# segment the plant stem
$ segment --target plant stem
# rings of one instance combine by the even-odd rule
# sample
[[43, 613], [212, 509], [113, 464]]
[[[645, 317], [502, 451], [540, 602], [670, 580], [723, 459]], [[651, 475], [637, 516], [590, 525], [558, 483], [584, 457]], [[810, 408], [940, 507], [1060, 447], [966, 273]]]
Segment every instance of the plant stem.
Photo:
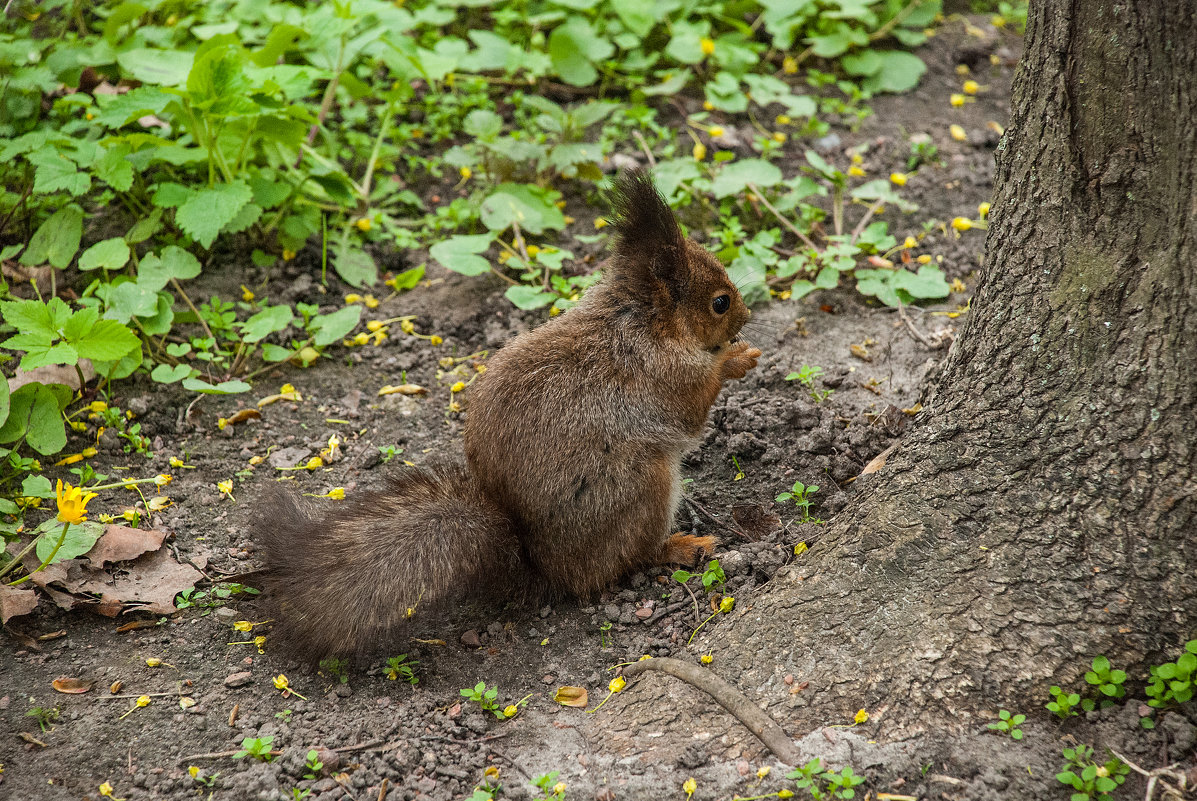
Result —
[[761, 202], [765, 207], [784, 226], [792, 232], [806, 245], [818, 254], [819, 250], [815, 245], [811, 239], [799, 229], [789, 220], [781, 215], [779, 211], [766, 199], [758, 187], [753, 183], [749, 182], [747, 186]]
[[[26, 576], [16, 581], [9, 583], [8, 586], [13, 587], [18, 585], [30, 579], [35, 573], [39, 572], [52, 563], [54, 558], [65, 541], [65, 537], [71, 523], [64, 523], [61, 533], [52, 551], [41, 564]], [[32, 547], [33, 543], [29, 546]]]
[[199, 322], [209, 338], [215, 343], [216, 339], [208, 324], [197, 308], [175, 278], [171, 277], [170, 282], [183, 299], [186, 304], [196, 316]]

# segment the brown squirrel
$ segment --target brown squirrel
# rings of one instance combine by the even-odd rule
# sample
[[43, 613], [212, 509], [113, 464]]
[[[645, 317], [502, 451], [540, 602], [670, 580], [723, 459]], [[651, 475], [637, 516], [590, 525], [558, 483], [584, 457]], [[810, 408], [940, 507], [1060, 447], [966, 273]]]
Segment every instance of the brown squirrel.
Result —
[[630, 171], [615, 182], [613, 255], [604, 276], [573, 309], [508, 342], [491, 360], [468, 394], [464, 464], [405, 470], [382, 490], [357, 496], [347, 508], [316, 517], [300, 500], [276, 488], [259, 509], [255, 535], [264, 552], [266, 586], [280, 608], [284, 636], [314, 658], [372, 648], [409, 618], [417, 606], [447, 602], [486, 588], [546, 588], [554, 595], [587, 597], [636, 567], [675, 562], [690, 563], [714, 545], [713, 538], [672, 533], [671, 525], [681, 496], [680, 459], [695, 444], [724, 380], [742, 378], [762, 353], [736, 337], [751, 314], [718, 259], [684, 236], [673, 214], [644, 171]]

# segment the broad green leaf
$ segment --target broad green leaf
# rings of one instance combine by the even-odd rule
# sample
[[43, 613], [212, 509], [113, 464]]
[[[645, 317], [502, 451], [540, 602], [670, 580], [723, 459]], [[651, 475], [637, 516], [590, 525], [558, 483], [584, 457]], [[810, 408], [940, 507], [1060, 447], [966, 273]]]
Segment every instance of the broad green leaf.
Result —
[[178, 246], [168, 245], [159, 254], [149, 253], [141, 261], [138, 271], [138, 283], [143, 287], [154, 292], [161, 290], [172, 280], [185, 280], [197, 277], [201, 272], [201, 265], [194, 255]]
[[236, 217], [241, 208], [252, 200], [253, 192], [244, 181], [239, 180], [235, 182], [198, 190], [187, 199], [176, 211], [176, 221], [181, 229], [206, 248], [210, 247], [221, 229]]
[[143, 83], [174, 87], [183, 85], [187, 80], [195, 56], [194, 52], [145, 48], [134, 48], [117, 54], [117, 61], [125, 73]]
[[492, 111], [481, 109], [475, 109], [468, 114], [463, 123], [463, 129], [465, 133], [477, 139], [486, 140], [492, 140], [501, 133], [503, 122], [502, 117]]
[[128, 144], [120, 144], [106, 150], [103, 156], [94, 163], [93, 169], [98, 178], [119, 192], [126, 192], [131, 188], [133, 180], [133, 166], [129, 159], [131, 148]]
[[648, 35], [660, 17], [655, 11], [656, 5], [655, 0], [610, 0], [609, 4], [625, 27], [639, 38], [642, 39]]
[[281, 304], [266, 307], [246, 320], [241, 326], [244, 342], [258, 342], [270, 334], [285, 329], [290, 323], [294, 316], [290, 305]]
[[195, 369], [184, 363], [172, 366], [164, 363], [159, 363], [151, 372], [151, 379], [157, 382], [167, 384], [174, 383], [190, 377], [198, 372]]
[[760, 188], [771, 186], [781, 183], [783, 177], [780, 169], [772, 163], [759, 159], [743, 159], [730, 163], [723, 167], [712, 183], [712, 191], [716, 198], [722, 198], [737, 194], [746, 189], [750, 182]]
[[875, 51], [881, 62], [879, 70], [862, 82], [862, 88], [871, 93], [886, 92], [896, 93], [908, 91], [916, 86], [926, 70], [926, 66], [922, 60], [911, 53], [903, 51]]
[[0, 376], [0, 426], [2, 426], [7, 419], [9, 414], [10, 404], [10, 393], [7, 378]]
[[72, 392], [69, 387], [59, 384], [48, 385], [35, 382], [21, 387], [11, 394], [9, 415], [0, 429], [0, 442], [12, 442], [24, 435], [28, 445], [42, 455], [50, 455], [61, 451], [66, 445], [65, 425], [61, 413], [72, 397]]
[[480, 218], [490, 231], [503, 231], [517, 222], [523, 232], [538, 235], [543, 234], [546, 229], [561, 230], [565, 224], [564, 216], [554, 203], [561, 196], [557, 192], [526, 184], [505, 183], [499, 185], [482, 203]]
[[118, 361], [131, 352], [140, 348], [140, 341], [136, 335], [124, 325], [114, 319], [97, 320], [77, 339], [71, 340], [80, 357], [105, 361]]
[[512, 285], [506, 290], [505, 295], [514, 305], [521, 309], [528, 310], [541, 308], [553, 302], [556, 298], [555, 294], [543, 291], [538, 287], [523, 285]]
[[83, 211], [80, 207], [72, 203], [61, 208], [47, 219], [32, 236], [27, 248], [21, 257], [20, 262], [27, 265], [38, 265], [48, 263], [61, 270], [68, 266], [78, 250], [82, 234]]
[[97, 94], [95, 98], [100, 110], [94, 121], [108, 128], [119, 128], [144, 116], [161, 114], [176, 96], [151, 86], [141, 86], [126, 93], [113, 95]]
[[458, 235], [432, 245], [429, 252], [433, 259], [449, 270], [471, 276], [480, 275], [490, 271], [490, 264], [488, 260], [478, 255], [491, 245], [493, 237], [487, 233], [482, 235]]
[[193, 377], [183, 379], [182, 385], [185, 389], [203, 394], [221, 395], [242, 393], [249, 391], [252, 387], [248, 383], [238, 380], [225, 381], [215, 385], [201, 379]]
[[[53, 557], [52, 564], [81, 556], [89, 552], [104, 531], [104, 524], [91, 520], [69, 525], [61, 545]], [[62, 528], [65, 524], [52, 517], [35, 530], [42, 535], [37, 543], [35, 551], [37, 558], [43, 562], [49, 559], [63, 533]]]
[[614, 52], [614, 47], [608, 39], [598, 34], [585, 18], [577, 15], [568, 17], [565, 23], [555, 28], [549, 36], [548, 50], [554, 70], [566, 83], [576, 86], [587, 86], [595, 82], [598, 76], [594, 63], [610, 57]]
[[424, 278], [426, 269], [422, 263], [419, 266], [405, 270], [397, 274], [387, 282], [396, 292], [414, 288]]
[[701, 174], [698, 164], [691, 158], [680, 158], [659, 162], [652, 170], [652, 176], [659, 191], [667, 198], [673, 198], [681, 184], [698, 178]]
[[358, 287], [366, 287], [378, 282], [378, 271], [373, 257], [361, 247], [360, 242], [346, 238], [334, 256], [333, 263], [335, 270], [346, 283]]
[[324, 347], [339, 341], [351, 332], [359, 323], [363, 307], [357, 305], [345, 307], [334, 312], [312, 318], [311, 327], [314, 332], [313, 341], [317, 348]]
[[704, 19], [694, 23], [682, 20], [675, 22], [671, 29], [672, 36], [665, 50], [665, 54], [671, 59], [679, 63], [694, 65], [703, 61], [706, 57], [702, 49], [701, 40], [709, 37], [711, 27], [709, 21]]
[[113, 361], [101, 360], [93, 360], [92, 364], [98, 375], [102, 375], [110, 381], [117, 380], [128, 377], [142, 365], [143, 359], [143, 353], [141, 348], [137, 347], [121, 358]]
[[78, 263], [78, 269], [85, 271], [101, 268], [108, 270], [118, 270], [124, 267], [132, 254], [126, 241], [120, 237], [115, 237], [98, 242], [87, 249], [81, 254]]
[[91, 177], [85, 173], [78, 171], [76, 165], [56, 148], [51, 146], [47, 146], [26, 155], [27, 160], [36, 167], [34, 178], [33, 192], [37, 194], [50, 194], [60, 191], [66, 191], [75, 196], [85, 194], [91, 187]]
[[71, 312], [66, 303], [61, 298], [53, 297], [48, 303], [33, 299], [17, 301], [0, 301], [0, 314], [6, 322], [13, 326], [24, 336], [35, 335], [44, 340], [47, 344], [57, 337], [59, 329], [70, 318]]
[[729, 71], [720, 71], [713, 79], [706, 82], [704, 90], [707, 101], [715, 108], [730, 113], [739, 113], [745, 111], [748, 106], [748, 97], [741, 87], [739, 79]]
[[863, 30], [857, 29], [845, 23], [840, 23], [833, 32], [825, 35], [808, 37], [804, 41], [810, 45], [813, 53], [822, 58], [835, 58], [843, 54], [853, 46], [865, 46], [868, 42], [868, 36]]
[[133, 317], [143, 318], [155, 315], [158, 310], [158, 293], [138, 282], [126, 280], [118, 284], [103, 286], [96, 292], [105, 303], [105, 317], [124, 323], [130, 322]]

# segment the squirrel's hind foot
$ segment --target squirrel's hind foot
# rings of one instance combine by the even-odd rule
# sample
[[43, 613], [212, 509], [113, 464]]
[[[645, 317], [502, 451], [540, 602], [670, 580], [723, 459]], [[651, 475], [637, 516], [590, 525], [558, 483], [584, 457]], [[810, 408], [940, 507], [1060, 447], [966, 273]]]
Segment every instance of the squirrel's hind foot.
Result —
[[692, 565], [705, 556], [713, 552], [716, 545], [716, 539], [712, 536], [697, 536], [678, 533], [670, 536], [662, 548], [659, 560], [662, 563], [675, 563]]

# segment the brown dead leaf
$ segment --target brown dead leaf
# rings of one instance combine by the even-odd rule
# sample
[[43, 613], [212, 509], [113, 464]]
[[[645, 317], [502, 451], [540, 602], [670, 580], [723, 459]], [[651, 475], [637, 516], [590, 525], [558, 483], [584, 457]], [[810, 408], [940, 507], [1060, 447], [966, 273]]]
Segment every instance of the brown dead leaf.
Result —
[[588, 692], [585, 688], [573, 686], [563, 686], [558, 688], [554, 696], [554, 700], [558, 703], [564, 706], [579, 708], [585, 708], [588, 704]]
[[261, 419], [261, 413], [257, 409], [247, 408], [236, 412], [226, 419], [226, 423], [233, 424], [244, 422], [250, 419]]
[[885, 466], [886, 462], [888, 456], [897, 449], [899, 443], [895, 443], [876, 456], [863, 468], [860, 475], [866, 475], [874, 473], [878, 471]]
[[427, 394], [427, 389], [418, 385], [409, 383], [396, 386], [386, 385], [379, 390], [378, 395], [383, 396], [391, 394], [414, 395]]
[[66, 636], [67, 632], [64, 628], [56, 631], [40, 635], [36, 638], [40, 642], [44, 642], [60, 638]]
[[88, 680], [66, 677], [61, 677], [52, 681], [52, 686], [56, 691], [66, 694], [81, 694], [89, 691], [95, 686], [95, 680]]
[[38, 599], [37, 593], [33, 589], [15, 588], [0, 584], [0, 624], [6, 624], [11, 618], [21, 616], [32, 612], [37, 605]]
[[868, 350], [864, 345], [852, 343], [849, 348], [852, 355], [864, 361], [868, 362], [872, 361], [872, 357]]
[[101, 568], [112, 562], [121, 562], [135, 559], [143, 554], [160, 548], [168, 535], [165, 531], [135, 529], [120, 525], [108, 525], [104, 532], [86, 556], [94, 567]]
[[[78, 373], [73, 366], [59, 365], [48, 365], [28, 371], [23, 371], [18, 368], [12, 378], [8, 379], [9, 388], [13, 393], [19, 388], [29, 383], [38, 382], [45, 384], [62, 384], [75, 388], [79, 388], [79, 380]], [[89, 359], [79, 359], [79, 368], [83, 374], [84, 380], [90, 382], [95, 376], [94, 368]]]
[[19, 738], [28, 743], [44, 748], [49, 747], [46, 743], [38, 739], [28, 732], [19, 732], [18, 734]]
[[144, 620], [139, 620], [130, 622], [117, 627], [116, 632], [121, 633], [148, 628], [156, 627], [160, 624], [157, 619], [148, 619]]

